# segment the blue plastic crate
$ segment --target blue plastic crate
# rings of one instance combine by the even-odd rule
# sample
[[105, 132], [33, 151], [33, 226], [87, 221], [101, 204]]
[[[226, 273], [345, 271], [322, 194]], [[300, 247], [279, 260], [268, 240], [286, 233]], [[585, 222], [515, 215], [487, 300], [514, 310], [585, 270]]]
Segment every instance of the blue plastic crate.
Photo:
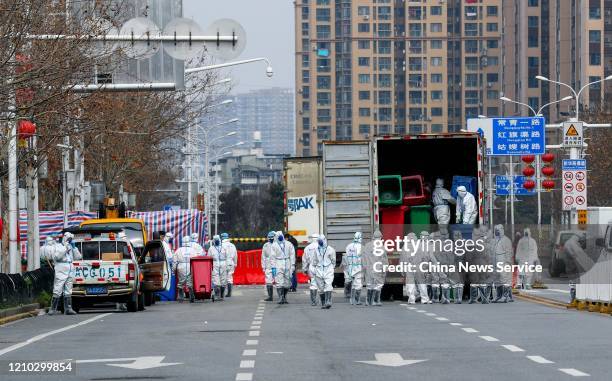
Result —
[[462, 176], [453, 176], [451, 191], [452, 197], [457, 198], [457, 187], [461, 186], [465, 186], [468, 192], [470, 192], [478, 201], [478, 195], [477, 191], [478, 187], [478, 182], [476, 177]]

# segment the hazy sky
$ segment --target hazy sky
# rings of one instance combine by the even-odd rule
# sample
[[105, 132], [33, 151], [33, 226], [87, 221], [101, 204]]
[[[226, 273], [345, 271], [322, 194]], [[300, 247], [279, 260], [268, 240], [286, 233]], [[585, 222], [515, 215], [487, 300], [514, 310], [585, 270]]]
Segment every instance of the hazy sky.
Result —
[[247, 32], [247, 47], [238, 59], [265, 57], [271, 59], [274, 72], [273, 78], [268, 78], [265, 73], [266, 67], [265, 62], [237, 66], [230, 71], [231, 77], [235, 79], [233, 93], [239, 93], [257, 89], [275, 87], [294, 87], [294, 27], [293, 0], [183, 0], [184, 12], [184, 17], [194, 19], [204, 31], [215, 20], [225, 18], [233, 19], [240, 23]]

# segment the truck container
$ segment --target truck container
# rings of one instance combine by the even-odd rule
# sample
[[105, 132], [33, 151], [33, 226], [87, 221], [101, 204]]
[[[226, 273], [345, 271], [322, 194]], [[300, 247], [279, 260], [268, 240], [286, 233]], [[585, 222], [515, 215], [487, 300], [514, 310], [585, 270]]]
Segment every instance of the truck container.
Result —
[[[446, 188], [450, 190], [454, 176], [476, 177], [477, 188], [473, 193], [478, 205], [479, 217], [476, 223], [484, 223], [485, 215], [484, 165], [485, 143], [477, 133], [448, 133], [446, 134], [427, 134], [403, 136], [375, 136], [371, 140], [353, 141], [327, 141], [323, 143], [323, 230], [330, 245], [336, 249], [338, 264], [347, 245], [352, 241], [353, 234], [357, 231], [362, 231], [364, 242], [371, 239], [374, 230], [380, 228], [381, 218], [378, 177], [393, 175], [405, 177], [418, 175], [422, 177], [428, 192], [432, 191], [436, 178], [444, 178]], [[403, 275], [396, 273], [389, 273], [386, 278], [387, 292], [391, 291], [397, 297], [401, 297], [403, 280]], [[399, 260], [399, 253], [392, 253], [389, 257], [390, 264], [396, 264]], [[451, 204], [451, 223], [454, 223], [455, 209]], [[336, 274], [341, 277], [342, 271], [336, 267]], [[425, 205], [431, 205], [430, 194]], [[419, 230], [423, 227], [419, 218]]]
[[322, 230], [322, 210], [321, 206], [322, 200], [322, 157], [304, 157], [302, 158], [286, 158], [284, 161], [284, 178], [285, 192], [284, 196], [285, 204], [285, 231], [294, 236], [298, 242], [298, 246], [302, 248], [306, 246], [308, 241], [308, 236], [314, 233], [320, 233]]

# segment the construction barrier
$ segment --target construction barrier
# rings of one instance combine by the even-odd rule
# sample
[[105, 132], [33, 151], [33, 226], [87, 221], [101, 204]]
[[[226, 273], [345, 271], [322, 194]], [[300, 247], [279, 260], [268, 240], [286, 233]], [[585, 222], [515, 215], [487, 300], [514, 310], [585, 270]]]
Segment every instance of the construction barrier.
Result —
[[612, 312], [612, 255], [603, 249], [601, 254], [591, 269], [580, 276], [576, 286], [576, 297], [579, 309], [587, 309], [592, 312], [599, 312], [608, 313]]
[[[255, 249], [257, 250], [238, 251], [237, 267], [234, 273], [234, 284], [241, 285], [261, 285], [265, 284], [265, 278], [263, 270], [261, 266], [261, 249]], [[308, 278], [306, 275], [301, 273], [299, 268], [296, 268], [298, 283], [308, 283]], [[302, 249], [298, 249], [296, 256], [298, 259], [302, 254]]]

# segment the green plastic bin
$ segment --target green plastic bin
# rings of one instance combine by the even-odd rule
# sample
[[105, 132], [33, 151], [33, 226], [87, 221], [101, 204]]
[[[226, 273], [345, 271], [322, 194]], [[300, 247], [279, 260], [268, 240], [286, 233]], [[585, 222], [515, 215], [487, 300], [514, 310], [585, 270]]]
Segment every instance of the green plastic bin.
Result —
[[410, 210], [410, 224], [411, 222], [413, 232], [418, 233], [424, 230], [429, 231], [430, 226], [431, 222], [431, 211], [432, 207], [429, 205], [423, 205], [419, 206], [412, 206]]
[[402, 205], [403, 200], [402, 199], [402, 179], [400, 175], [387, 175], [383, 176], [378, 176], [379, 202], [381, 206], [385, 206]]

